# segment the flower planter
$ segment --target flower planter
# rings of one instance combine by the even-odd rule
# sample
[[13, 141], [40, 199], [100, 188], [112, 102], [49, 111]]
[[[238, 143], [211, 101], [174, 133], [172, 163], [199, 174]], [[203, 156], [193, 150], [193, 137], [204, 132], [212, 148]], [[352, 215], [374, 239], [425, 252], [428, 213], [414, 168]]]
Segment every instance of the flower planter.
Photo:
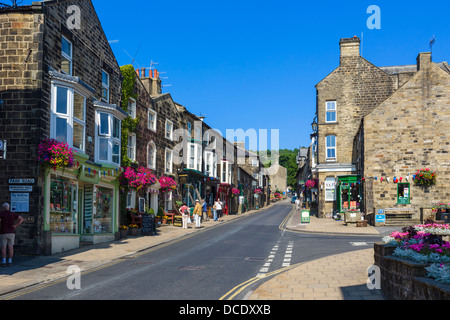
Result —
[[139, 229], [137, 228], [132, 228], [128, 229], [130, 230], [130, 235], [133, 236], [137, 236], [139, 233]]
[[375, 264], [380, 268], [381, 276], [380, 274], [381, 289], [383, 294], [387, 299], [394, 300], [450, 300], [450, 285], [441, 283], [426, 277], [427, 273], [426, 268], [428, 264], [417, 263], [404, 259], [392, 256], [392, 254], [396, 247], [380, 243], [375, 243], [374, 249], [375, 253]]
[[128, 235], [128, 229], [120, 229], [120, 238], [126, 238]]
[[356, 227], [367, 227], [368, 220], [358, 220], [360, 221], [356, 221]]

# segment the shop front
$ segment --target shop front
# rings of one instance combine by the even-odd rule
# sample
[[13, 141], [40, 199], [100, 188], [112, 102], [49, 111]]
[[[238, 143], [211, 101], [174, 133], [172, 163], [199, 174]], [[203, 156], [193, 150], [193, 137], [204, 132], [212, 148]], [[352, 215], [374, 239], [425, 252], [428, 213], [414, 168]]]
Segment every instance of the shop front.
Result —
[[338, 212], [343, 213], [348, 211], [352, 211], [359, 212], [361, 207], [362, 198], [361, 187], [359, 180], [360, 177], [356, 175], [349, 175], [345, 176], [337, 176], [336, 193], [336, 204]]
[[220, 183], [218, 186], [217, 195], [217, 199], [220, 199], [223, 204], [223, 212], [224, 214], [228, 214], [230, 213], [231, 205], [231, 191], [232, 187], [230, 184], [226, 183]]
[[195, 202], [198, 198], [199, 201], [203, 199], [204, 195], [203, 184], [206, 177], [204, 174], [199, 171], [191, 169], [187, 169], [185, 168], [179, 176], [179, 182], [182, 188], [181, 189], [183, 202], [185, 202], [188, 207], [195, 207]]
[[45, 209], [44, 230], [51, 231], [52, 254], [78, 248], [81, 243], [99, 243], [114, 240], [118, 227], [118, 187], [116, 180], [118, 173], [117, 168], [100, 166], [93, 164], [86, 164], [84, 160], [77, 155], [76, 165], [72, 168], [67, 168], [63, 170], [57, 170], [47, 169], [45, 176]]

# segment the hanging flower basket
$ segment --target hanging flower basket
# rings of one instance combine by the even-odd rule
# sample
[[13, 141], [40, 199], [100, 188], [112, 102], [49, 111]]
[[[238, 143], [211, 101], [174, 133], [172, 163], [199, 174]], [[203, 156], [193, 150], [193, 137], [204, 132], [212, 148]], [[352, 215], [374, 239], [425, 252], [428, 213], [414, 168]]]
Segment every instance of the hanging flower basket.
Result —
[[313, 179], [315, 180], [310, 180], [306, 181], [305, 185], [306, 187], [306, 188], [310, 189], [318, 187], [317, 186], [317, 180]]
[[67, 143], [61, 142], [54, 139], [45, 138], [41, 142], [38, 147], [38, 152], [37, 161], [44, 167], [56, 169], [60, 169], [72, 167], [74, 164], [74, 151], [69, 147]]
[[254, 192], [256, 194], [262, 194], [262, 190], [260, 189], [255, 189]]
[[139, 190], [141, 188], [146, 188], [154, 184], [157, 180], [155, 175], [147, 168], [141, 166], [136, 170], [130, 167], [125, 168], [119, 177], [119, 182], [121, 187], [135, 190]]
[[159, 179], [160, 187], [161, 187], [160, 191], [163, 192], [168, 192], [176, 189], [177, 184], [175, 180], [173, 178], [165, 176], [163, 176]]
[[240, 190], [236, 188], [233, 188], [232, 190], [232, 194], [235, 196], [240, 194]]
[[419, 185], [426, 186], [434, 185], [436, 182], [436, 172], [431, 170], [427, 168], [423, 169], [419, 169], [413, 177], [413, 181], [417, 184]]

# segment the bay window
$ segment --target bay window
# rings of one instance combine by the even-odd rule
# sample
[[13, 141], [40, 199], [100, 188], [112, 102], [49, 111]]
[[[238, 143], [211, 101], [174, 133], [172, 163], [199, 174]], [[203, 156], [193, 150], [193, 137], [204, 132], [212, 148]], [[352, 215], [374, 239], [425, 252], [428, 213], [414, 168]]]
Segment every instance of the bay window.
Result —
[[85, 145], [85, 122], [86, 100], [85, 96], [76, 91], [72, 88], [57, 84], [53, 84], [52, 89], [52, 98], [51, 137], [61, 142], [65, 142], [71, 147], [84, 151]]
[[206, 151], [204, 156], [205, 158], [205, 174], [209, 176], [210, 177], [216, 177], [217, 175], [217, 159], [216, 155], [212, 152], [208, 151]]
[[118, 118], [111, 114], [106, 112], [98, 111], [96, 112], [97, 138], [96, 161], [103, 162], [107, 162], [116, 164], [120, 164], [120, 152], [121, 122]]

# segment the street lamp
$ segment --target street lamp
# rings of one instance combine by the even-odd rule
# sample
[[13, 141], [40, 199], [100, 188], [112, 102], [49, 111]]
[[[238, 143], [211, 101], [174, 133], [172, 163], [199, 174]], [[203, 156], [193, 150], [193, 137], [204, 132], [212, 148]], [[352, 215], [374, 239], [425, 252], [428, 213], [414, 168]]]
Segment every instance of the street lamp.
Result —
[[317, 117], [315, 117], [311, 125], [312, 127], [313, 134], [314, 133], [316, 133], [318, 129]]

